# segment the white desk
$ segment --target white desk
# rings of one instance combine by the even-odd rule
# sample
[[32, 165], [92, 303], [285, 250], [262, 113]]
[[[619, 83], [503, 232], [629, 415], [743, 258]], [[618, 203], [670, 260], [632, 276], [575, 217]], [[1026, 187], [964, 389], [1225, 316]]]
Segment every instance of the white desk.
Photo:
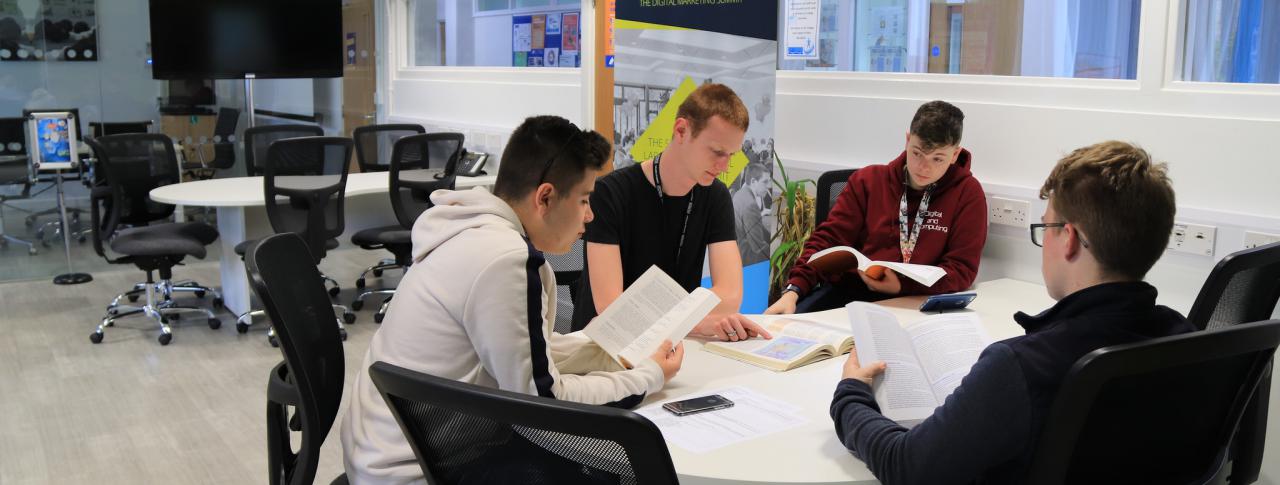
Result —
[[[742, 386], [799, 407], [809, 423], [793, 429], [698, 455], [669, 444], [670, 454], [682, 484], [773, 483], [838, 484], [871, 484], [878, 483], [865, 464], [846, 450], [836, 437], [829, 407], [847, 356], [840, 356], [786, 372], [775, 372], [702, 351], [699, 341], [685, 340], [686, 352], [681, 371], [661, 392], [648, 396], [644, 405], [704, 394], [708, 391], [734, 386]], [[1016, 310], [1037, 313], [1053, 305], [1043, 286], [1009, 279], [1002, 279], [976, 285], [979, 296], [967, 310], [978, 313], [986, 330], [994, 341], [1023, 334], [1022, 329], [1011, 319]], [[905, 297], [883, 302], [904, 324], [926, 316], [917, 310], [924, 297]], [[847, 326], [848, 320], [844, 308], [806, 315], [810, 319], [819, 319]]]
[[[265, 212], [264, 185], [263, 176], [226, 178], [189, 182], [159, 187], [150, 192], [151, 199], [157, 202], [179, 205], [216, 207], [221, 254], [220, 273], [224, 304], [233, 313], [240, 314], [250, 309], [251, 293], [243, 263], [234, 251], [234, 246], [246, 240], [264, 237], [273, 233]], [[351, 234], [363, 229], [397, 224], [390, 202], [388, 173], [384, 172], [349, 173], [344, 202], [345, 232], [338, 241], [347, 243]], [[491, 185], [497, 180], [495, 175], [476, 177], [456, 177], [455, 187], [459, 189]]]

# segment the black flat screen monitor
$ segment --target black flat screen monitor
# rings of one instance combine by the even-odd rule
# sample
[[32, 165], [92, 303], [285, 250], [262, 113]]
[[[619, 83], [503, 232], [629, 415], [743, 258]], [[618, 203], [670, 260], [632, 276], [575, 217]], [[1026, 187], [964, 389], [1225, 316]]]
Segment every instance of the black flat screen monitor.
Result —
[[207, 106], [216, 104], [212, 80], [169, 80], [167, 89], [166, 106], [186, 107]]
[[303, 78], [342, 77], [342, 15], [341, 0], [149, 0], [153, 71], [154, 79], [239, 79], [251, 74], [258, 78]]

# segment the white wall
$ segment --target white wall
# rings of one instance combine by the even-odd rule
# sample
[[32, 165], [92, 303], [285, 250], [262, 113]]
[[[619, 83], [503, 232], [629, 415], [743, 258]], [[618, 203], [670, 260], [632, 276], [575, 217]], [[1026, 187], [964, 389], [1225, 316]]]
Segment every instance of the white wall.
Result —
[[78, 107], [86, 130], [88, 121], [125, 121], [159, 119], [156, 99], [160, 94], [160, 82], [151, 79], [151, 69], [146, 64], [146, 49], [149, 38], [148, 0], [112, 0], [98, 2], [98, 48], [101, 58], [95, 62], [0, 62], [0, 117], [19, 116], [23, 108]]

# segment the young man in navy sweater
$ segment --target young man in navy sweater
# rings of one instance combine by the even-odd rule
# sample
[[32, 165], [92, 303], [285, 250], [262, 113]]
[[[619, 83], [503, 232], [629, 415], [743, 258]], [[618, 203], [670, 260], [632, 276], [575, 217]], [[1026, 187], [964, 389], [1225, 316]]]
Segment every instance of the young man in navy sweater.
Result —
[[860, 368], [855, 351], [850, 355], [830, 409], [838, 437], [884, 484], [1023, 483], [1045, 418], [1067, 371], [1079, 358], [1095, 349], [1192, 331], [1193, 327], [1176, 311], [1155, 304], [1157, 289], [1141, 280], [1163, 252], [1171, 232], [1175, 210], [1174, 195], [1164, 164], [1154, 164], [1144, 150], [1123, 142], [1110, 141], [1078, 149], [1059, 161], [1039, 192], [1049, 202], [1040, 224], [1031, 225], [1032, 242], [1042, 247], [1042, 273], [1047, 291], [1058, 303], [1036, 316], [1017, 312], [1014, 317], [1027, 334], [989, 345], [960, 385], [928, 419], [909, 430], [882, 416], [872, 394], [872, 380], [886, 369], [882, 361]]

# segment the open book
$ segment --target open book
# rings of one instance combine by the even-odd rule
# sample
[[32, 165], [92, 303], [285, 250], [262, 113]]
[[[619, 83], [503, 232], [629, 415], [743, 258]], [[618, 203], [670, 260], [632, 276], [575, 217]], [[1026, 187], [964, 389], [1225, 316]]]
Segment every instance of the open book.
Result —
[[865, 366], [876, 361], [886, 361], [887, 367], [884, 374], [876, 379], [875, 398], [885, 416], [909, 427], [927, 418], [959, 385], [989, 341], [975, 313], [955, 313], [925, 317], [903, 326], [891, 312], [872, 304], [854, 301], [846, 307], [857, 348], [859, 364]]
[[880, 279], [877, 270], [882, 271], [881, 267], [891, 269], [926, 286], [931, 286], [939, 279], [946, 275], [946, 271], [940, 267], [927, 265], [878, 261], [873, 261], [855, 249], [847, 246], [837, 246], [814, 253], [808, 260], [807, 264], [825, 275], [837, 275], [855, 268], [864, 272], [873, 278]]
[[774, 336], [771, 340], [753, 339], [734, 342], [709, 342], [703, 345], [703, 350], [761, 367], [777, 371], [785, 371], [849, 352], [853, 345], [853, 338], [848, 329], [819, 322], [792, 318], [778, 318], [767, 321], [759, 317], [751, 317]]
[[651, 267], [586, 327], [583, 332], [623, 366], [628, 368], [653, 354], [665, 339], [676, 343], [681, 340], [720, 302], [720, 298], [708, 289], [700, 287], [689, 293], [655, 265]]

